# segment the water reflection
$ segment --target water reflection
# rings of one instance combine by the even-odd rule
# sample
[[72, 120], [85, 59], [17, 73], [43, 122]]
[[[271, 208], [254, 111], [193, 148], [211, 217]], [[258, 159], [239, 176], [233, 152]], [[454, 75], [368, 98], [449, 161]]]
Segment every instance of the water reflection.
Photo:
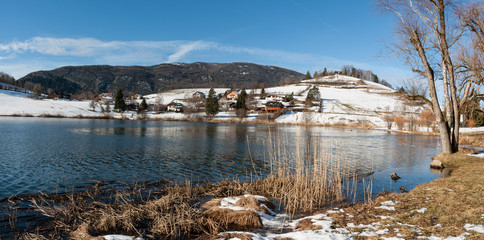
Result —
[[[267, 166], [271, 155], [279, 148], [286, 149], [281, 154], [289, 158], [300, 158], [312, 165], [310, 159], [316, 155], [328, 159], [327, 164], [332, 164], [330, 160], [340, 160], [361, 176], [371, 175], [374, 180], [375, 191], [396, 189], [398, 184], [410, 189], [420, 182], [436, 179], [441, 174], [433, 174], [428, 167], [430, 157], [438, 153], [439, 143], [438, 138], [429, 136], [393, 135], [380, 131], [343, 129], [318, 127], [275, 126], [172, 122], [63, 119], [0, 118], [0, 131], [2, 135], [0, 153], [0, 168], [9, 170], [0, 172], [1, 183], [4, 188], [0, 189], [0, 198], [22, 193], [49, 192], [90, 183], [90, 179], [113, 182], [148, 181], [156, 181], [161, 179], [180, 180], [190, 179], [195, 181], [216, 180], [236, 176], [243, 179], [255, 170], [262, 174], [267, 174]], [[403, 178], [396, 184], [391, 182], [389, 176], [391, 172], [397, 172]], [[269, 152], [272, 147], [277, 148]]]

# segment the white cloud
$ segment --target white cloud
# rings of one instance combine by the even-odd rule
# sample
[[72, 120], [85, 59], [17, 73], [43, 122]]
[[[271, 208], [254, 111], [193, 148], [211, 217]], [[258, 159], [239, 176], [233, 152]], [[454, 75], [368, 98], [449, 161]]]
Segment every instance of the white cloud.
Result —
[[198, 50], [206, 50], [212, 47], [214, 44], [210, 42], [197, 41], [195, 42], [189, 42], [185, 44], [180, 44], [180, 45], [176, 47], [176, 51], [168, 57], [168, 62], [175, 62], [179, 61], [179, 60], [190, 52]]

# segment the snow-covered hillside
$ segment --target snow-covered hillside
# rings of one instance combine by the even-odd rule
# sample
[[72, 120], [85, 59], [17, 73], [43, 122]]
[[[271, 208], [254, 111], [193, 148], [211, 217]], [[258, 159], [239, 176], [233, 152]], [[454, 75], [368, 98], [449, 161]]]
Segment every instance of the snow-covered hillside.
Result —
[[34, 116], [51, 115], [59, 115], [69, 117], [74, 117], [79, 115], [86, 116], [95, 116], [100, 114], [89, 110], [90, 101], [79, 101], [61, 100], [43, 99], [41, 100], [30, 98], [30, 94], [4, 90], [0, 90], [0, 102], [2, 103], [0, 106], [0, 115], [30, 115]]
[[[352, 77], [336, 75], [307, 80], [295, 84], [273, 87], [264, 89], [267, 97], [272, 95], [282, 97], [293, 94], [294, 99], [293, 104], [283, 103], [289, 110], [274, 121], [281, 123], [308, 123], [331, 124], [343, 124], [366, 123], [378, 128], [384, 128], [387, 124], [381, 119], [384, 114], [392, 114], [410, 115], [420, 113], [427, 106], [411, 104], [401, 94], [386, 86], [376, 83], [362, 80]], [[80, 116], [102, 116], [101, 108], [97, 106], [94, 112], [90, 107], [90, 101], [52, 100], [47, 99], [39, 100], [30, 98], [28, 94], [9, 91], [0, 90], [0, 101], [7, 104], [0, 105], [0, 115], [31, 115], [35, 116], [48, 115], [61, 115], [69, 117]], [[178, 89], [145, 96], [148, 104], [168, 104], [173, 101], [187, 104], [187, 99], [192, 98], [193, 94], [198, 91], [208, 94], [209, 88], [202, 88], [198, 89]], [[311, 107], [303, 105], [309, 91], [312, 87], [318, 87], [322, 100]], [[162, 119], [181, 119], [191, 117], [181, 113], [152, 114], [148, 112], [147, 117]], [[254, 94], [258, 106], [263, 106], [268, 100], [257, 97], [261, 89], [247, 89], [248, 94]], [[221, 120], [235, 117], [234, 112], [221, 112], [216, 116]], [[215, 88], [216, 94], [222, 94], [230, 89], [224, 88]], [[253, 112], [248, 119], [255, 119], [258, 114]], [[110, 113], [114, 117], [120, 117], [120, 114]], [[133, 115], [136, 119], [135, 113], [127, 113], [128, 116]], [[203, 117], [204, 113], [197, 114]]]

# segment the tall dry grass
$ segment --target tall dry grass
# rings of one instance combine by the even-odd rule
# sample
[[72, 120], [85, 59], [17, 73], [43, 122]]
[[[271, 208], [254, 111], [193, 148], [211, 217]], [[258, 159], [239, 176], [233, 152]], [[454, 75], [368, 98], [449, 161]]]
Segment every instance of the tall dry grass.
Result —
[[269, 161], [268, 166], [270, 175], [258, 182], [261, 186], [260, 191], [280, 202], [286, 212], [293, 215], [301, 213], [310, 213], [319, 210], [319, 209], [337, 204], [356, 196], [356, 173], [350, 171], [350, 168], [344, 160], [344, 154], [337, 157], [332, 151], [332, 143], [325, 147], [322, 140], [314, 140], [310, 146], [302, 146], [300, 141], [296, 139], [294, 147], [289, 147], [290, 143], [279, 138], [274, 139], [270, 137], [266, 147]]
[[[253, 168], [252, 180], [243, 182], [235, 179], [193, 186], [190, 181], [178, 185], [162, 184], [155, 187], [159, 190], [147, 191], [147, 186], [135, 186], [123, 191], [117, 190], [109, 193], [96, 189], [78, 193], [69, 194], [61, 199], [50, 196], [43, 196], [33, 200], [31, 205], [45, 216], [50, 217], [49, 230], [44, 236], [57, 236], [63, 233], [72, 236], [77, 234], [94, 236], [111, 233], [120, 233], [138, 236], [150, 236], [156, 238], [191, 238], [203, 235], [213, 236], [221, 231], [232, 230], [230, 224], [219, 221], [203, 211], [200, 207], [202, 203], [214, 197], [238, 196], [245, 194], [263, 195], [280, 205], [280, 209], [292, 215], [314, 212], [326, 207], [331, 207], [356, 197], [356, 175], [347, 164], [343, 154], [333, 152], [333, 143], [324, 143], [322, 139], [303, 143], [302, 139], [278, 138], [269, 136], [265, 148], [267, 159], [266, 170]], [[141, 192], [149, 192], [148, 196]]]

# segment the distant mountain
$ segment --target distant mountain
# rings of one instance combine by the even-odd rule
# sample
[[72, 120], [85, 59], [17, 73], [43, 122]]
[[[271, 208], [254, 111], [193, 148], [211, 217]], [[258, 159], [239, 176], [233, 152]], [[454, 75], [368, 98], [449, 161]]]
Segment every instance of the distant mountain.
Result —
[[252, 88], [259, 84], [263, 83], [268, 87], [304, 79], [304, 75], [298, 72], [273, 66], [265, 66], [249, 63], [205, 63], [198, 62], [189, 64], [182, 63], [168, 64], [163, 64], [152, 66], [111, 66], [105, 65], [83, 66], [68, 66], [48, 71], [39, 71], [31, 73], [20, 79], [20, 83], [40, 83], [45, 90], [50, 88], [56, 91], [71, 94], [83, 92], [89, 92], [95, 94], [106, 92], [113, 92], [120, 88], [127, 93], [135, 93], [148, 94], [173, 89], [183, 88], [220, 87]]

